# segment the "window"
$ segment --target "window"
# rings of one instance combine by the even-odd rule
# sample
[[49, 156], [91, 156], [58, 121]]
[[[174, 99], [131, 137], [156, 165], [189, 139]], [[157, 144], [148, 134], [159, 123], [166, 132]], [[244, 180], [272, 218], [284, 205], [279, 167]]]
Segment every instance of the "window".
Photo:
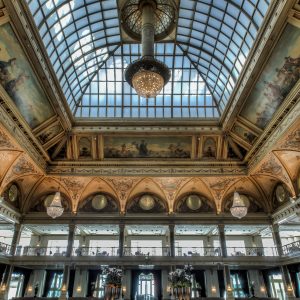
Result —
[[59, 297], [61, 293], [62, 284], [63, 278], [63, 274], [61, 273], [54, 273], [54, 276], [53, 276], [49, 291], [48, 292], [47, 297]]
[[226, 244], [228, 255], [237, 256], [245, 255], [246, 253], [245, 245], [245, 241], [243, 240], [226, 240]]
[[203, 242], [202, 240], [177, 240], [175, 243], [175, 255], [178, 256], [202, 256], [204, 255]]
[[97, 277], [95, 284], [95, 288], [93, 293], [93, 297], [99, 298], [103, 298], [104, 296], [104, 292], [105, 282], [107, 275], [98, 274]]
[[131, 243], [131, 254], [134, 255], [146, 255], [148, 254], [152, 256], [162, 256], [162, 241], [160, 240], [132, 240]]
[[143, 299], [147, 299], [147, 297], [154, 297], [155, 291], [154, 281], [154, 277], [152, 273], [148, 274], [141, 273], [139, 276], [138, 291], [138, 295], [142, 295], [146, 297]]
[[243, 287], [241, 283], [241, 280], [238, 274], [233, 274], [232, 276], [231, 274], [231, 279], [233, 287], [233, 293], [235, 298], [245, 298], [246, 296], [244, 292]]
[[279, 300], [284, 300], [285, 298], [284, 286], [282, 276], [281, 274], [274, 274], [269, 276], [270, 283], [271, 287], [271, 293], [273, 298], [279, 298]]
[[13, 273], [11, 279], [9, 287], [8, 295], [8, 299], [11, 299], [15, 297], [21, 297], [22, 295], [22, 291], [24, 280], [24, 275], [22, 274], [17, 273]]
[[90, 240], [89, 245], [89, 255], [104, 256], [118, 256], [119, 240]]
[[[53, 256], [65, 255], [67, 249], [68, 243], [68, 241], [66, 240], [48, 240], [47, 246], [47, 250], [46, 255], [55, 255]], [[74, 240], [73, 247], [74, 248], [78, 248], [79, 244], [79, 240]]]

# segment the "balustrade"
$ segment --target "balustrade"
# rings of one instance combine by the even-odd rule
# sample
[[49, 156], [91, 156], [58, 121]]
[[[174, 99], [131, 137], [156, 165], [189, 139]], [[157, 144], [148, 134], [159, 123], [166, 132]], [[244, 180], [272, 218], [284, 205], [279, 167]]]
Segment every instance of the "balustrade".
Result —
[[227, 250], [228, 256], [278, 256], [278, 253], [276, 247], [227, 247]]
[[294, 242], [293, 242], [283, 246], [282, 248], [283, 250], [283, 255], [290, 256], [300, 255], [300, 241], [296, 241]]
[[219, 247], [176, 247], [175, 250], [175, 256], [221, 256], [221, 248]]
[[5, 243], [1, 242], [0, 243], [0, 255], [8, 255], [10, 254], [10, 250], [11, 246]]

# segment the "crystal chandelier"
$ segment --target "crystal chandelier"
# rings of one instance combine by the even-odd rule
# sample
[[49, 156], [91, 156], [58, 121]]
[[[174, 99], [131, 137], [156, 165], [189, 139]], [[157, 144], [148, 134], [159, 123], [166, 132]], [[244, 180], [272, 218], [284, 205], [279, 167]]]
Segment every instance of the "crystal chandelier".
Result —
[[234, 194], [233, 199], [233, 203], [231, 208], [230, 209], [232, 216], [233, 216], [240, 219], [246, 216], [248, 208], [247, 207], [237, 191], [235, 191]]
[[53, 199], [51, 203], [47, 208], [47, 214], [54, 219], [57, 217], [61, 216], [64, 210], [61, 203], [61, 194], [58, 190], [58, 192], [56, 192]]
[[152, 98], [158, 95], [170, 78], [171, 74], [169, 68], [162, 62], [154, 58], [154, 41], [158, 41], [164, 38], [170, 34], [175, 26], [176, 10], [176, 6], [173, 0], [128, 0], [122, 9], [121, 17], [121, 21], [124, 30], [128, 35], [134, 39], [142, 42], [142, 58], [133, 62], [125, 69], [125, 79], [135, 90], [140, 97], [148, 98]]

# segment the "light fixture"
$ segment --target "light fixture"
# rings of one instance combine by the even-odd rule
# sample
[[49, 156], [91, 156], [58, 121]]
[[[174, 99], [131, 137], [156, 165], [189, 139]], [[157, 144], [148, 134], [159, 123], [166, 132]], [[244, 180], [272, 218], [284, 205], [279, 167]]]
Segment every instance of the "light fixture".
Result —
[[230, 209], [232, 216], [233, 216], [240, 219], [246, 216], [248, 209], [246, 205], [242, 199], [237, 191], [235, 191], [234, 194], [233, 199], [233, 203], [231, 208]]
[[217, 286], [212, 286], [211, 288], [211, 292], [214, 294], [217, 292], [216, 287]]
[[173, 0], [128, 0], [122, 8], [121, 18], [121, 22], [124, 30], [128, 35], [134, 39], [142, 42], [142, 57], [128, 65], [125, 71], [125, 79], [135, 90], [140, 97], [151, 98], [157, 96], [170, 79], [171, 74], [169, 68], [162, 62], [154, 58], [154, 41], [160, 41], [171, 33], [176, 23], [176, 5]]
[[47, 208], [47, 214], [54, 219], [57, 217], [61, 216], [64, 210], [61, 203], [61, 194], [58, 190], [58, 192], [56, 192], [51, 203]]

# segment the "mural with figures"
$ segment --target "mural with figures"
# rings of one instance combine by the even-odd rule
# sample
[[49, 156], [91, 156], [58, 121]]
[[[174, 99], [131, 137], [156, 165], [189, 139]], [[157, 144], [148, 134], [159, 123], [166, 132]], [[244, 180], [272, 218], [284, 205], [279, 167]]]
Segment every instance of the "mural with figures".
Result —
[[21, 114], [30, 126], [33, 129], [55, 114], [43, 91], [15, 35], [10, 25], [7, 23], [0, 27], [0, 82], [17, 107]]
[[264, 128], [269, 122], [278, 108], [289, 93], [300, 77], [300, 29], [292, 25], [288, 24], [285, 29], [266, 66], [265, 67], [247, 101], [241, 113], [242, 116], [260, 128]]
[[191, 137], [161, 136], [159, 137], [104, 137], [104, 157], [107, 158], [191, 158], [192, 139]]

